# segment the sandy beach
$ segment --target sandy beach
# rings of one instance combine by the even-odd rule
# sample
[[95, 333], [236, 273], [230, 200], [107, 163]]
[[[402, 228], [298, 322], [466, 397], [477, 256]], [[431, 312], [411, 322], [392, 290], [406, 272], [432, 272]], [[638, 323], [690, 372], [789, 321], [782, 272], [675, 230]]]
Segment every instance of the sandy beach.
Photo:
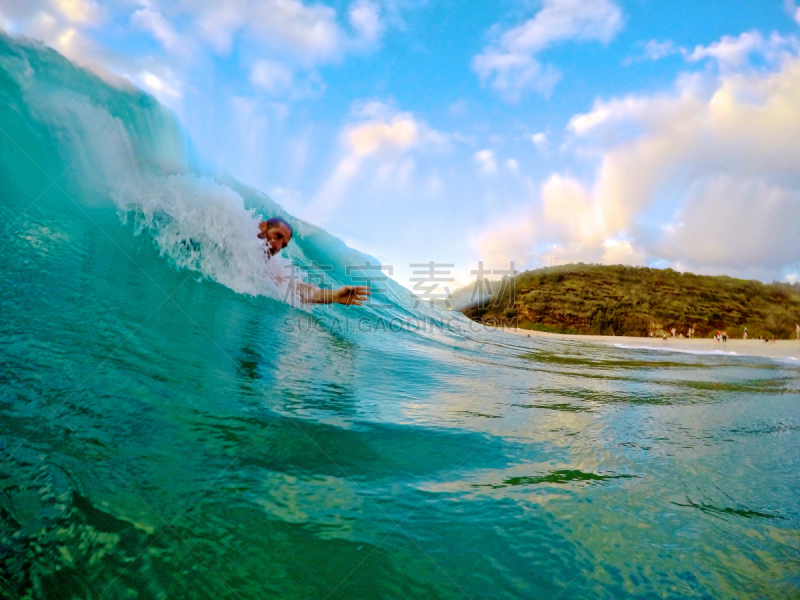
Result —
[[730, 339], [726, 342], [720, 342], [717, 346], [712, 338], [669, 338], [665, 341], [661, 338], [628, 337], [624, 336], [572, 335], [541, 332], [524, 329], [503, 328], [507, 332], [525, 336], [538, 337], [547, 337], [568, 340], [635, 347], [645, 347], [688, 351], [705, 352], [717, 351], [742, 355], [778, 358], [793, 358], [800, 361], [800, 340], [777, 340], [773, 343], [755, 339]]

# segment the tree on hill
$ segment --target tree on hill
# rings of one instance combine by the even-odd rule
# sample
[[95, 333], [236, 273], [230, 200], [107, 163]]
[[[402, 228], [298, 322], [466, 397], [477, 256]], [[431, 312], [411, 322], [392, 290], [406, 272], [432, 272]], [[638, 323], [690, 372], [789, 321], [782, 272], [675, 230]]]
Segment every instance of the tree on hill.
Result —
[[707, 276], [643, 267], [588, 265], [578, 263], [524, 272], [516, 276], [513, 283], [488, 300], [463, 309], [463, 313], [474, 320], [488, 324], [510, 324], [524, 328], [567, 333], [643, 336], [670, 334], [672, 328], [685, 335], [691, 326], [696, 336], [707, 337], [719, 330], [726, 330], [731, 337], [741, 337], [746, 326], [750, 337], [789, 339], [794, 333], [796, 323], [800, 322], [800, 284], [774, 283], [770, 284], [721, 276]]

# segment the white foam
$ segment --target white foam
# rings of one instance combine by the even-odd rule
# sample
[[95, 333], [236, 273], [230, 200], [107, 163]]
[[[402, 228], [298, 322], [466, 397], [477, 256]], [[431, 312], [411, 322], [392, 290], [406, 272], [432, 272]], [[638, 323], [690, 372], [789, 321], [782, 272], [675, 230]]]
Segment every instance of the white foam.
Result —
[[111, 193], [122, 214], [123, 220], [133, 219], [137, 235], [146, 230], [153, 238], [162, 255], [168, 257], [180, 268], [192, 269], [238, 293], [269, 296], [279, 299], [286, 297], [286, 284], [279, 283], [289, 262], [281, 258], [266, 259], [263, 242], [257, 238], [259, 220], [254, 211], [245, 209], [243, 199], [239, 194], [209, 178], [189, 174], [183, 175], [131, 177]]
[[706, 351], [682, 349], [666, 347], [641, 346], [618, 344], [614, 344], [614, 347], [626, 349], [639, 349], [674, 352], [699, 355], [719, 355], [740, 356], [740, 354], [733, 352], [729, 352], [718, 350]]
[[706, 351], [682, 349], [671, 347], [642, 346], [619, 344], [614, 344], [615, 347], [622, 349], [633, 349], [650, 350], [700, 355], [713, 355], [736, 356], [744, 357], [761, 358], [773, 360], [780, 360], [794, 362], [800, 362], [800, 359], [793, 357], [781, 357], [757, 355], [747, 354], [743, 354], [718, 350]]

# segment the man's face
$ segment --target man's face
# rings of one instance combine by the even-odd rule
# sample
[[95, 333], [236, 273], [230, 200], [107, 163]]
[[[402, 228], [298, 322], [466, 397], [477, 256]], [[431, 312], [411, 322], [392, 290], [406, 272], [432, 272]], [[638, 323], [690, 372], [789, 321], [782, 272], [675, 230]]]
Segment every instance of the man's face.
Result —
[[284, 224], [280, 224], [268, 227], [264, 221], [260, 227], [261, 231], [257, 237], [264, 239], [270, 256], [275, 255], [287, 246], [292, 236], [291, 232]]

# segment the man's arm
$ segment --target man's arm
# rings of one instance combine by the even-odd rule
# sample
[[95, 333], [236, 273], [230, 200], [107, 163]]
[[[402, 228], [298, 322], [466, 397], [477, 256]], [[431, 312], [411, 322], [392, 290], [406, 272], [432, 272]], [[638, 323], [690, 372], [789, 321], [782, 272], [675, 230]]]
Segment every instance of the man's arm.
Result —
[[322, 289], [310, 284], [302, 283], [298, 283], [298, 292], [303, 301], [308, 304], [324, 304], [337, 303], [345, 305], [360, 305], [364, 303], [370, 294], [369, 286], [344, 286], [336, 290], [332, 290]]

